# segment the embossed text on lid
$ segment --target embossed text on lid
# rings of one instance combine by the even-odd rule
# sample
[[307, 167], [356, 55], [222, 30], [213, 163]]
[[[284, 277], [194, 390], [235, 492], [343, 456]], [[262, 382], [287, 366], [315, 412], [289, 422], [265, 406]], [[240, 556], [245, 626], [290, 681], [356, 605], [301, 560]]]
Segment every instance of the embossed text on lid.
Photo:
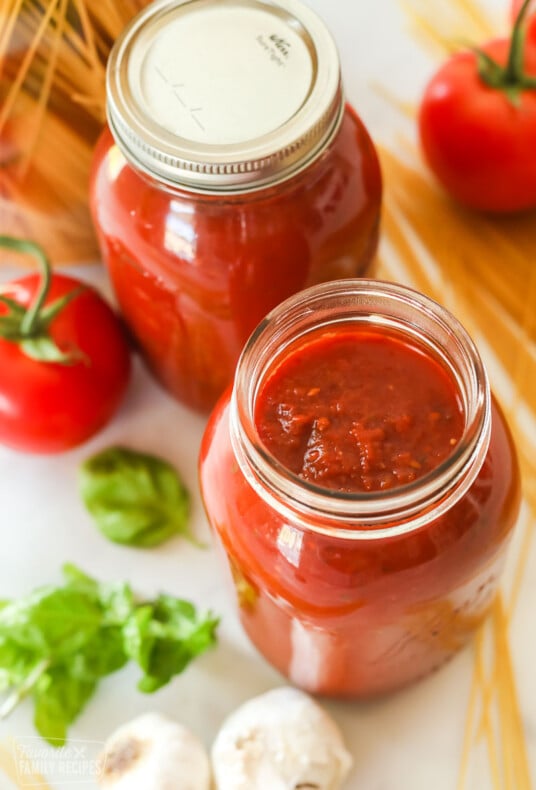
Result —
[[241, 191], [280, 181], [308, 164], [326, 145], [338, 125], [343, 107], [338, 56], [332, 39], [321, 20], [297, 0], [262, 2], [255, 0], [159, 0], [139, 14], [115, 44], [108, 66], [108, 115], [111, 128], [119, 146], [134, 165], [166, 183], [200, 191]]

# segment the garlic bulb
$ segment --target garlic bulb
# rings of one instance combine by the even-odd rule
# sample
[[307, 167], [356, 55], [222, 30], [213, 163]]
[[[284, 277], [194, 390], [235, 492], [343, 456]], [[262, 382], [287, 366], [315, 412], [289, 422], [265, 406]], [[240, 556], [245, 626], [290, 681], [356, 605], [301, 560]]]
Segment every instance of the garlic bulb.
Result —
[[306, 790], [339, 790], [353, 762], [345, 747], [339, 730], [332, 718], [306, 694], [291, 688], [280, 688], [248, 701], [226, 720], [219, 732], [212, 750], [212, 764], [218, 790]]
[[99, 762], [98, 785], [105, 790], [210, 790], [210, 766], [207, 753], [200, 741], [186, 728], [156, 713], [148, 713], [137, 718], [119, 728], [107, 741]]

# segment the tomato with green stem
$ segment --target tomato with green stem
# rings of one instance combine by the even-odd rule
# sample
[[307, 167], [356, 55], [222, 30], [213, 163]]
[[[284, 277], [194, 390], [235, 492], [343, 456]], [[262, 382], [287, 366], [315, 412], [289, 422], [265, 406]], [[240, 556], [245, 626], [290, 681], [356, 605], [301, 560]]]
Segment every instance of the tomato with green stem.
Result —
[[49, 262], [40, 247], [32, 242], [0, 235], [0, 247], [31, 254], [38, 260], [42, 274], [34, 274], [0, 285], [0, 442], [19, 450], [38, 453], [52, 453], [66, 450], [86, 440], [104, 425], [118, 408], [126, 389], [130, 373], [130, 357], [128, 344], [117, 316], [95, 289], [75, 279], [52, 272]]
[[459, 53], [450, 58], [433, 77], [426, 89], [420, 106], [419, 119], [420, 139], [426, 160], [439, 181], [453, 197], [469, 207], [487, 212], [506, 213], [522, 211], [536, 206], [536, 42], [526, 36], [526, 15], [532, 0], [524, 0], [518, 13], [510, 39], [498, 39], [486, 43], [483, 48]]

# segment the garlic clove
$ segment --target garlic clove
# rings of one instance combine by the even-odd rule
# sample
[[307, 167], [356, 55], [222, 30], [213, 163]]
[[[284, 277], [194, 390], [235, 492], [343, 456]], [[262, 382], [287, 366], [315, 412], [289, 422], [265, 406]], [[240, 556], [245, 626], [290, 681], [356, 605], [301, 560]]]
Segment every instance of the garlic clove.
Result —
[[147, 713], [122, 726], [110, 736], [99, 759], [98, 784], [104, 790], [209, 790], [211, 785], [210, 765], [207, 753], [201, 742], [185, 727], [159, 714]]
[[339, 729], [327, 712], [305, 693], [292, 688], [283, 687], [269, 692], [247, 702], [228, 717], [220, 729], [212, 750], [212, 766], [218, 790], [339, 790], [350, 770], [353, 761], [346, 749]]

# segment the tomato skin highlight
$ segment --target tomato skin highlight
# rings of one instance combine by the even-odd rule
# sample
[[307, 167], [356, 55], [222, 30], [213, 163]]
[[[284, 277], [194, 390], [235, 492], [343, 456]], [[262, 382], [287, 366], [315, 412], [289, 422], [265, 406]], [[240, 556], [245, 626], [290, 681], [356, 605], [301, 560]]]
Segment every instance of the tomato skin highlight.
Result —
[[[506, 213], [522, 211], [536, 206], [536, 89], [520, 89], [516, 105], [503, 90], [489, 87], [479, 76], [476, 55], [472, 52], [463, 52], [452, 56], [436, 73], [425, 90], [419, 113], [419, 135], [426, 160], [437, 178], [452, 197], [469, 207], [487, 212]], [[487, 44], [482, 50], [503, 66], [508, 59], [509, 39], [498, 39]], [[527, 45], [525, 52], [525, 74], [536, 77], [536, 46]]]
[[[81, 352], [81, 358], [71, 365], [38, 361], [27, 356], [18, 344], [0, 337], [0, 442], [20, 451], [36, 453], [58, 453], [82, 443], [107, 423], [120, 404], [130, 377], [130, 353], [122, 328], [113, 311], [92, 287], [84, 285], [83, 291], [64, 307], [50, 325], [50, 335], [62, 349]], [[39, 286], [39, 275], [31, 275], [0, 286], [0, 293], [27, 307], [31, 303]], [[53, 273], [51, 286], [45, 304], [50, 303], [81, 285], [80, 281]], [[0, 303], [0, 315], [6, 311]]]

